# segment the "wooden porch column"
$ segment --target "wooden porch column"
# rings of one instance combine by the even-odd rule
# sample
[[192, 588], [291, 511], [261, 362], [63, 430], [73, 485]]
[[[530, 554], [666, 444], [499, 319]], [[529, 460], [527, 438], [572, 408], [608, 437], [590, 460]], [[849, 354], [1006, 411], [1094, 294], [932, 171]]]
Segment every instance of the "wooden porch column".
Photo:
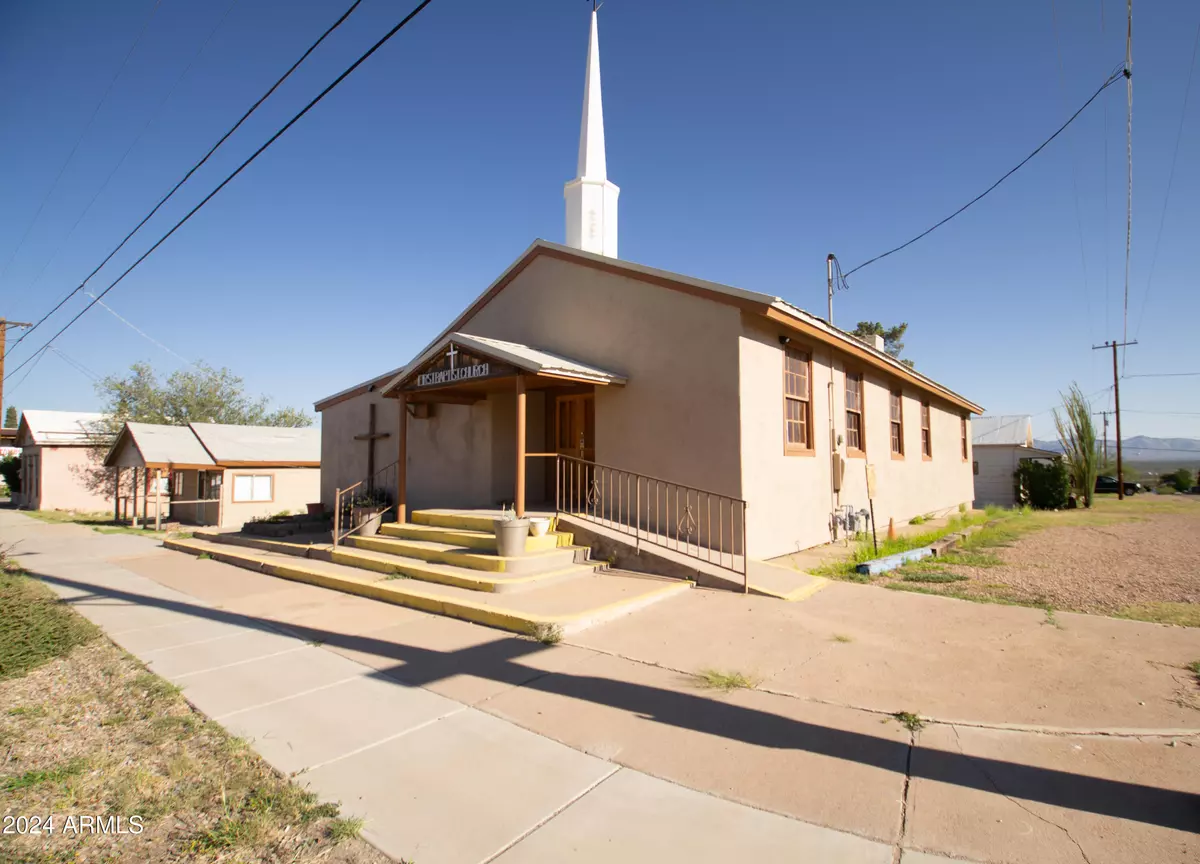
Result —
[[155, 507], [156, 511], [155, 526], [155, 531], [161, 531], [161, 487], [162, 469], [157, 467], [155, 475]]
[[148, 486], [149, 474], [149, 468], [144, 468], [142, 472], [142, 518], [143, 524], [148, 524], [148, 514], [149, 492]]
[[120, 508], [120, 482], [121, 468], [117, 466], [114, 473], [114, 522], [119, 522], [121, 517]]
[[406, 393], [401, 392], [397, 399], [399, 415], [398, 420], [398, 442], [396, 472], [396, 518], [399, 523], [407, 523], [407, 498], [406, 494], [407, 464], [407, 421], [408, 417]]
[[133, 474], [133, 479], [131, 495], [132, 495], [132, 504], [131, 523], [133, 527], [138, 527], [138, 477], [139, 471], [136, 466], [132, 468]]
[[525, 514], [526, 486], [526, 413], [527, 400], [525, 382], [522, 375], [518, 374], [516, 378], [516, 465], [515, 514], [517, 518], [523, 518]]

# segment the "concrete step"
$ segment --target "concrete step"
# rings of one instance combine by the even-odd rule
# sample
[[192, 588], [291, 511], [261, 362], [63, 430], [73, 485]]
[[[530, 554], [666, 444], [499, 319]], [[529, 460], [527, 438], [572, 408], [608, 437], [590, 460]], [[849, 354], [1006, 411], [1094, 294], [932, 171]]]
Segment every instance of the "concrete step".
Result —
[[468, 530], [491, 534], [493, 530], [493, 520], [499, 516], [501, 511], [468, 511], [444, 509], [415, 510], [410, 514], [412, 523], [445, 528]]
[[475, 570], [525, 575], [565, 568], [576, 561], [576, 547], [553, 548], [516, 557], [506, 557], [430, 540], [403, 539], [386, 536], [363, 537], [352, 535], [344, 539], [345, 544], [354, 548]]
[[586, 550], [576, 549], [571, 563], [561, 568], [525, 574], [477, 570], [432, 562], [348, 545], [333, 546], [328, 543], [306, 544], [280, 539], [257, 538], [230, 532], [194, 532], [194, 539], [340, 564], [380, 574], [460, 587], [468, 590], [495, 593], [507, 593], [523, 591], [555, 581], [568, 579], [606, 569], [606, 563], [587, 560]]
[[[481, 531], [411, 523], [386, 523], [380, 526], [379, 533], [390, 538], [405, 539], [428, 540], [462, 548], [495, 553], [496, 547], [496, 539], [494, 533]], [[569, 533], [558, 533], [552, 532], [538, 537], [531, 536], [526, 539], [526, 552], [535, 552], [570, 546], [573, 539]]]
[[263, 573], [519, 633], [543, 637], [548, 631], [567, 635], [626, 614], [690, 589], [691, 583], [619, 571], [594, 572], [569, 580], [557, 580], [521, 593], [503, 595], [389, 576], [338, 563], [193, 537], [188, 539], [169, 538], [163, 542], [167, 548], [195, 555], [205, 555], [213, 559]]

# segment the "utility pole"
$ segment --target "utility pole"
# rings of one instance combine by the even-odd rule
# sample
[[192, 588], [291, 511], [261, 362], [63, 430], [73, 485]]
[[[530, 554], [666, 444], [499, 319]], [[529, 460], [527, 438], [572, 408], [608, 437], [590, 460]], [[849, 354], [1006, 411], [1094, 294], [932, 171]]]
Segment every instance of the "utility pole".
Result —
[[3, 385], [5, 374], [5, 356], [7, 352], [7, 330], [11, 327], [30, 327], [34, 325], [23, 322], [10, 322], [3, 318], [0, 318], [0, 412], [4, 411], [3, 392]]
[[1138, 345], [1137, 340], [1118, 342], [1114, 340], [1098, 346], [1093, 346], [1093, 350], [1112, 348], [1114, 386], [1114, 404], [1117, 466], [1118, 494], [1118, 500], [1124, 500], [1122, 446], [1118, 364], [1117, 348]]
[[833, 278], [833, 266], [836, 259], [831, 252], [827, 257], [827, 278], [828, 300], [828, 310], [827, 323], [832, 327], [834, 285]]

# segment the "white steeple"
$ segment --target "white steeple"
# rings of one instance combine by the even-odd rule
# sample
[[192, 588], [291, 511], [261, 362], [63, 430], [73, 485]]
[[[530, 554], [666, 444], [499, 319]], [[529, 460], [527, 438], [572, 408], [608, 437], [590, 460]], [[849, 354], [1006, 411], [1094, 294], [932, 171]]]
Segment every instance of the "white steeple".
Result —
[[595, 8], [592, 14], [578, 160], [577, 177], [565, 185], [564, 194], [566, 202], [566, 242], [569, 247], [617, 258], [617, 203], [619, 188], [607, 180], [601, 90], [597, 14]]

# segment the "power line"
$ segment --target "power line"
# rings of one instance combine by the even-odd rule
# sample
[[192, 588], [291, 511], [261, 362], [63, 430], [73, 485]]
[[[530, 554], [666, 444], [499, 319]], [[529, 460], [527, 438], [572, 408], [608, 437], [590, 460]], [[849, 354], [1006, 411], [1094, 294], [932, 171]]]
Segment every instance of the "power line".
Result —
[[125, 162], [142, 137], [151, 126], [195, 63], [203, 53], [239, 0], [231, 0], [225, 11], [161, 100], [105, 179], [51, 255], [42, 266], [37, 275], [26, 290], [31, 291], [40, 281], [42, 277], [61, 251]]
[[16, 391], [27, 379], [37, 366], [41, 358], [45, 356], [49, 349], [48, 344], [41, 348], [31, 357], [34, 361], [23, 377], [9, 389], [9, 394]]
[[1132, 413], [1152, 415], [1171, 416], [1200, 416], [1200, 412], [1157, 411], [1151, 410], [1123, 409], [1125, 413]]
[[120, 321], [157, 347], [181, 360], [188, 365], [198, 365], [194, 361], [187, 359], [148, 334], [126, 319], [118, 313], [110, 306], [101, 301], [93, 294], [86, 292], [88, 296], [96, 300], [97, 303]]
[[[53, 342], [75, 323], [149, 256], [195, 214], [301, 118], [335, 88], [359, 66], [418, 15], [433, 0], [423, 0], [416, 7], [295, 115], [191, 210], [132, 264], [115, 280], [104, 289], [52, 337], [48, 342]], [[28, 363], [28, 359], [13, 369], [11, 375]]]
[[26, 241], [48, 202], [57, 188], [67, 168], [72, 161], [80, 145], [86, 136], [101, 109], [106, 102], [116, 82], [120, 77], [158, 10], [162, 0], [156, 0], [147, 18], [124, 57], [121, 63], [89, 118], [59, 171], [50, 189], [44, 198], [0, 274], [0, 280], [7, 274], [9, 268]]
[[845, 273], [846, 277], [915, 243], [958, 216], [986, 196], [1019, 170], [1036, 156], [1068, 127], [1102, 92], [1121, 78], [1129, 76], [1129, 70], [1124, 68], [1110, 75], [1106, 80], [1070, 118], [1026, 157], [985, 190], [945, 218], [906, 242], [890, 250], [865, 261]]
[[[1128, 311], [1132, 226], [1133, 178], [1132, 155], [1132, 0], [1127, 0], [1127, 30], [1125, 72], [1128, 104], [1127, 117], [1127, 210], [1124, 291], [1123, 331], [1122, 342], [1128, 343]], [[1122, 371], [1127, 353], [1122, 352]]]
[[[1109, 199], [1110, 176], [1109, 171], [1109, 99], [1103, 101], [1104, 119], [1103, 133], [1104, 151], [1103, 172], [1104, 184], [1104, 235], [1103, 240], [1105, 275], [1105, 333], [1110, 332], [1110, 270], [1109, 239], [1110, 218]], [[1105, 11], [1104, 6], [1105, 0], [1100, 0], [1101, 42], [1102, 51], [1105, 44], [1106, 28]]]
[[1145, 314], [1151, 289], [1170, 197], [1185, 120], [1192, 82], [1196, 64], [1197, 53], [1200, 48], [1200, 22], [1198, 22], [1191, 57], [1177, 133], [1160, 220], [1153, 250], [1146, 287], [1135, 333], [1139, 333]]
[[1152, 373], [1124, 374], [1120, 377], [1124, 379], [1137, 378], [1185, 377], [1189, 377], [1200, 376], [1200, 372], [1171, 372], [1167, 373]]
[[318, 46], [350, 16], [363, 0], [355, 0], [288, 69], [237, 121], [175, 185], [121, 241], [79, 285], [64, 297], [13, 344], [13, 349], [27, 336], [62, 307], [68, 300], [85, 287], [88, 283], [195, 173], [213, 154], [290, 76]]
[[48, 344], [47, 348], [54, 353], [70, 366], [93, 381], [98, 383], [99, 377], [78, 361], [65, 354], [52, 344]]
[[[1083, 289], [1089, 332], [1092, 324], [1091, 315], [1089, 285], [1084, 236], [1079, 198], [1077, 156], [1073, 141], [1068, 136], [1067, 143], [1070, 154], [1074, 209], [1076, 217], [1083, 278]], [[1055, 0], [1050, 0], [1053, 30], [1056, 49], [1060, 99], [1065, 111], [1067, 107], [1067, 101], [1063, 57], [1057, 17]]]

